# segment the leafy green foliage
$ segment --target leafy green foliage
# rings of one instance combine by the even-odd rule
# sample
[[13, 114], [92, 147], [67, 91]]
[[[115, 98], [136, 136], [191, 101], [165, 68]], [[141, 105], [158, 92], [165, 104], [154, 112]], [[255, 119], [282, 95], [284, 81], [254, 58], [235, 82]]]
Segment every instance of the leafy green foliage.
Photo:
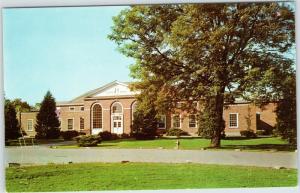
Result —
[[187, 132], [177, 128], [172, 128], [168, 130], [167, 129], [166, 135], [169, 136], [178, 136], [176, 137], [183, 136], [188, 136], [189, 134]]
[[[203, 106], [199, 113], [198, 135], [204, 138], [211, 138], [211, 136], [214, 136], [215, 129], [216, 123], [218, 120], [217, 118], [219, 114], [217, 112], [215, 102], [213, 99], [210, 99], [203, 103]], [[221, 135], [218, 136], [221, 138], [225, 137], [224, 131], [225, 127], [225, 122], [222, 117], [222, 122], [220, 123], [221, 125], [219, 126], [221, 134]]]
[[249, 129], [245, 130], [241, 130], [240, 132], [241, 136], [248, 138], [256, 138], [257, 136], [254, 132], [253, 130], [247, 130]]
[[59, 129], [60, 124], [56, 113], [56, 103], [54, 98], [50, 92], [51, 91], [48, 91], [45, 96], [41, 104], [41, 106], [38, 114], [37, 115], [37, 124], [35, 125], [36, 137], [36, 138], [41, 139], [55, 139], [59, 137], [60, 135], [60, 127]]
[[293, 71], [293, 61], [284, 55], [290, 51], [295, 42], [295, 20], [294, 12], [283, 3], [256, 3], [220, 4], [187, 4], [140, 6], [133, 6], [122, 11], [118, 16], [114, 17], [114, 25], [109, 38], [119, 44], [119, 49], [124, 55], [134, 58], [136, 62], [131, 67], [131, 76], [137, 80], [132, 89], [141, 90], [140, 103], [151, 101], [159, 113], [174, 109], [176, 102], [185, 101], [189, 104], [194, 101], [204, 100], [215, 105], [212, 112], [207, 116], [209, 124], [207, 128], [212, 131], [205, 132], [210, 135], [212, 146], [216, 147], [220, 146], [220, 137], [222, 133], [224, 99], [233, 102], [234, 97], [241, 96], [253, 101], [258, 96], [265, 102], [276, 97], [276, 90], [272, 87], [280, 80], [280, 76], [274, 76]]
[[282, 81], [283, 86], [281, 87], [282, 89], [282, 98], [278, 103], [277, 110], [276, 108], [277, 119], [276, 132], [289, 142], [292, 145], [296, 146], [297, 144], [297, 123], [296, 112], [297, 114], [296, 105], [296, 77], [295, 75], [287, 78], [286, 80]]
[[83, 136], [79, 136], [75, 138], [77, 142], [78, 146], [85, 147], [94, 147], [98, 145], [102, 141], [100, 136], [98, 135], [90, 135], [86, 136], [82, 135]]
[[5, 140], [12, 139], [16, 139], [21, 136], [21, 133], [19, 123], [16, 116], [16, 112], [15, 107], [11, 101], [6, 99], [5, 102]]
[[101, 132], [97, 135], [99, 135], [103, 141], [106, 141], [119, 139], [119, 136], [117, 134], [109, 132], [110, 131], [103, 131], [105, 132]]
[[15, 99], [12, 102], [12, 103], [15, 107], [17, 113], [24, 112], [28, 112], [33, 109], [32, 108], [26, 101], [23, 101], [19, 98]]
[[132, 126], [132, 131], [131, 135], [137, 139], [141, 140], [146, 139], [155, 139], [157, 128], [158, 122], [156, 116], [157, 114], [153, 107], [151, 110], [147, 112], [139, 109], [139, 107], [137, 107], [136, 111], [135, 111], [133, 116], [134, 116], [133, 122], [131, 128]]
[[80, 133], [78, 131], [74, 130], [70, 131], [60, 131], [60, 137], [61, 135], [64, 140], [69, 140], [73, 139], [73, 138], [78, 136]]

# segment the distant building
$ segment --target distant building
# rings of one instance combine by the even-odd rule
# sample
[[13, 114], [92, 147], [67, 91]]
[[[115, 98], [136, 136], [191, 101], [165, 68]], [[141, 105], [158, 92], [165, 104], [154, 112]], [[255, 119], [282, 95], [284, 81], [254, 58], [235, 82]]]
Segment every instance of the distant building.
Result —
[[[62, 131], [73, 130], [90, 134], [96, 134], [103, 131], [108, 131], [119, 134], [125, 133], [129, 134], [131, 131], [131, 124], [133, 119], [133, 115], [136, 105], [135, 92], [130, 91], [127, 83], [115, 81], [101, 87], [86, 93], [70, 101], [57, 103], [57, 112], [60, 122]], [[224, 109], [223, 117], [225, 121], [225, 131], [226, 135], [239, 135], [241, 130], [245, 130], [250, 127], [255, 132], [260, 129], [265, 129], [272, 128], [276, 124], [275, 103], [271, 103], [267, 105], [262, 109], [248, 102], [240, 101], [230, 105]], [[197, 125], [196, 116], [182, 111], [182, 112], [174, 114], [169, 113], [169, 114], [162, 116], [159, 125], [159, 129], [163, 130], [171, 128], [179, 128], [187, 132], [192, 135], [197, 135], [198, 126]], [[35, 131], [34, 126], [36, 123], [36, 118], [37, 112], [23, 112], [21, 115], [21, 126], [28, 136], [35, 136]]]

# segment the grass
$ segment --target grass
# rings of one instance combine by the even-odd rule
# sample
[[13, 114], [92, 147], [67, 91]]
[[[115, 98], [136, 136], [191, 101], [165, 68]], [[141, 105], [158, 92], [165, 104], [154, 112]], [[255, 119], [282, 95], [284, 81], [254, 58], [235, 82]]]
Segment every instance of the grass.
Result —
[[54, 165], [34, 166], [15, 168], [6, 168], [6, 186], [8, 192], [21, 192], [66, 191], [85, 191], [108, 190], [131, 190], [166, 189], [223, 188], [248, 187], [272, 187], [297, 186], [297, 169], [284, 169], [278, 170], [270, 168], [249, 167], [241, 166], [225, 166], [197, 164], [174, 164], [152, 163], [86, 163], [84, 164]]
[[[271, 137], [267, 138], [260, 138], [252, 139], [240, 138], [234, 137], [236, 138], [229, 138], [221, 141], [221, 149], [227, 150], [238, 149], [254, 151], [269, 150], [286, 151], [290, 151], [295, 150], [287, 144], [287, 142], [278, 138]], [[151, 140], [144, 140], [124, 139], [109, 141], [104, 141], [100, 144], [98, 144], [98, 148], [128, 148], [135, 149], [139, 148], [144, 149], [155, 149], [159, 148], [170, 149], [175, 149], [177, 139], [167, 138], [161, 138], [163, 139]], [[211, 141], [207, 139], [197, 138], [179, 138], [180, 144], [180, 149], [193, 150], [197, 150], [203, 148], [209, 147]], [[56, 148], [80, 148], [75, 145], [63, 145], [61, 146], [56, 146]]]
[[[41, 145], [42, 144], [54, 143], [61, 142], [65, 141], [62, 139], [49, 139], [45, 140], [41, 139], [33, 139], [33, 141], [35, 145], [37, 144]], [[20, 146], [20, 144], [19, 140], [7, 140], [6, 142], [6, 146]], [[32, 140], [31, 138], [27, 138], [26, 140], [25, 138], [25, 142], [27, 145], [31, 145], [32, 144]], [[21, 140], [22, 145], [24, 145], [24, 140]]]

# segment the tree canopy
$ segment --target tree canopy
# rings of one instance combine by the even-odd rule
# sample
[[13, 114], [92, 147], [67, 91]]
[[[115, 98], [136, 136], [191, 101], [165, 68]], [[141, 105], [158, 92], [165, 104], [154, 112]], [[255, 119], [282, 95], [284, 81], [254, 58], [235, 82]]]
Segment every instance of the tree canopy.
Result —
[[13, 100], [12, 103], [15, 107], [15, 108], [18, 113], [23, 112], [29, 112], [32, 108], [26, 101], [22, 101], [22, 99], [18, 98], [17, 98]]
[[223, 113], [224, 101], [233, 102], [236, 97], [244, 97], [250, 100], [255, 98], [259, 95], [261, 99], [272, 101], [276, 96], [272, 82], [280, 81], [280, 77], [294, 73], [293, 61], [285, 55], [295, 43], [295, 20], [293, 10], [282, 3], [240, 3], [220, 4], [186, 4], [139, 6], [133, 6], [122, 11], [118, 16], [114, 17], [114, 24], [109, 38], [117, 43], [121, 52], [127, 56], [134, 58], [136, 62], [131, 67], [131, 75], [138, 81], [132, 87], [141, 90], [141, 95], [152, 94], [159, 112], [160, 111], [173, 109], [178, 101], [184, 101], [188, 104], [194, 101], [205, 100], [214, 105], [212, 108], [214, 120], [210, 126], [212, 147], [219, 147], [223, 123], [222, 117]]

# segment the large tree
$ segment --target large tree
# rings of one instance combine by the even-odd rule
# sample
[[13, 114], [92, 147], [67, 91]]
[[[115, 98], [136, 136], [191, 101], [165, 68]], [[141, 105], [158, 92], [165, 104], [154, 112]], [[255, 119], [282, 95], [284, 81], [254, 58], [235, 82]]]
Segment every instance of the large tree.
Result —
[[203, 100], [215, 105], [213, 109], [214, 120], [210, 126], [212, 147], [219, 147], [223, 123], [222, 115], [223, 115], [224, 100], [232, 99], [228, 101], [233, 103], [235, 97], [249, 95], [248, 87], [253, 87], [266, 77], [270, 70], [275, 70], [279, 71], [290, 70], [292, 61], [284, 56], [295, 42], [295, 33], [294, 12], [283, 3], [240, 3], [236, 4], [187, 4], [143, 6], [133, 6], [122, 11], [118, 16], [114, 17], [114, 25], [109, 38], [118, 44], [121, 52], [127, 56], [133, 58], [137, 61], [131, 68], [133, 74], [143, 73], [144, 77], [137, 77], [142, 95], [149, 88], [151, 81], [146, 81], [147, 77], [161, 82], [156, 89], [156, 96], [158, 108], [173, 108], [178, 101], [190, 102]]
[[12, 139], [16, 139], [21, 136], [20, 126], [16, 116], [16, 111], [14, 106], [12, 102], [11, 101], [6, 99], [5, 102], [5, 140]]
[[37, 115], [37, 123], [35, 127], [36, 133], [36, 138], [43, 139], [51, 139], [58, 138], [60, 135], [60, 127], [59, 129], [60, 124], [56, 113], [56, 103], [54, 98], [50, 92], [49, 90], [44, 97], [43, 101], [42, 101], [40, 109], [38, 114]]

